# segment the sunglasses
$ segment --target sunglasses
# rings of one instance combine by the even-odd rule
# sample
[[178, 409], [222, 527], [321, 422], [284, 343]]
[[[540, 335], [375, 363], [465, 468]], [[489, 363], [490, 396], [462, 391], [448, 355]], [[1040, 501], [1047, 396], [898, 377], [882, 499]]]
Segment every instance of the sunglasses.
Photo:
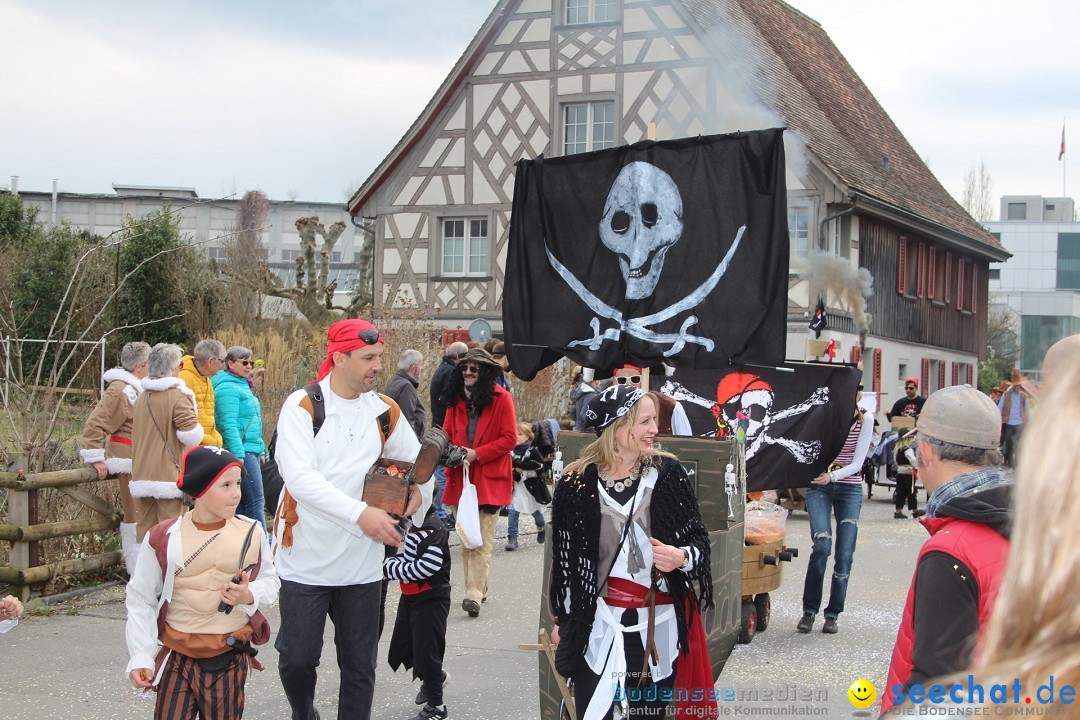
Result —
[[475, 364], [468, 364], [460, 366], [462, 373], [476, 374], [480, 374], [480, 366]]
[[373, 345], [378, 343], [381, 339], [379, 331], [375, 329], [366, 329], [358, 332], [358, 338], [360, 339], [368, 345]]
[[906, 387], [905, 385], [905, 390], [913, 390], [917, 389], [917, 386], [911, 385], [907, 385]]
[[254, 363], [254, 361], [250, 359], [246, 359], [244, 360], [236, 360], [232, 362], [237, 363], [244, 365], [245, 366], [252, 366]]
[[642, 375], [633, 375], [631, 376], [618, 376], [613, 379], [616, 383], [621, 385], [629, 383], [635, 385], [640, 384]]

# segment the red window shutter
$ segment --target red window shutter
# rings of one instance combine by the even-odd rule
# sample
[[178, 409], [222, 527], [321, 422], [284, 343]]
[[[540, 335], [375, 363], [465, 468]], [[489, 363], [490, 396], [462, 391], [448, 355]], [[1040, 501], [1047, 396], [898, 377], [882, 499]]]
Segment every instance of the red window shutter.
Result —
[[921, 393], [925, 398], [929, 392], [927, 390], [930, 378], [930, 360], [924, 358], [921, 362]]
[[972, 263], [971, 265], [970, 298], [971, 303], [969, 308], [972, 312], [976, 312], [978, 305], [979, 268], [976, 264]]
[[[952, 380], [951, 384], [956, 385], [960, 384], [960, 363], [954, 361], [952, 364]], [[965, 369], [965, 375], [966, 373], [966, 367]]]
[[965, 283], [966, 261], [963, 259], [959, 259], [958, 263], [957, 282], [957, 287], [956, 296], [957, 300], [956, 305], [958, 310], [964, 310], [964, 291]]
[[935, 247], [930, 247], [929, 251], [928, 268], [927, 272], [928, 278], [928, 291], [927, 296], [932, 299], [941, 299], [935, 297], [936, 289], [936, 261], [937, 251]]
[[974, 364], [968, 363], [966, 367], [966, 384], [974, 386]]
[[917, 256], [917, 281], [916, 296], [921, 298], [927, 296], [926, 285], [927, 268], [926, 265], [927, 249], [925, 243], [919, 241]]
[[938, 383], [937, 387], [941, 388], [945, 387], [946, 373], [946, 361], [940, 360], [938, 368]]
[[898, 270], [897, 283], [898, 294], [904, 295], [907, 290], [907, 250], [908, 242], [906, 236], [900, 236], [898, 243], [898, 249], [897, 268]]
[[873, 364], [872, 388], [874, 392], [879, 393], [881, 392], [882, 351], [879, 347], [872, 350]]
[[859, 345], [853, 345], [850, 352], [851, 362], [853, 364], [858, 364], [861, 359], [862, 349]]
[[951, 284], [952, 262], [952, 253], [947, 251], [946, 256], [945, 271], [944, 296], [943, 301], [947, 303], [951, 302]]

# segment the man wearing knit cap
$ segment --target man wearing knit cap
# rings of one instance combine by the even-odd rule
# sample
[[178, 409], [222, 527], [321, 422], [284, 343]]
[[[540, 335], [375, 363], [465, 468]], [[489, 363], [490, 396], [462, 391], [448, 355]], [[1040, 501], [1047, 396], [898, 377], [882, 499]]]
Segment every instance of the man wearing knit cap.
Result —
[[[377, 328], [363, 319], [336, 321], [327, 331], [328, 347], [317, 380], [326, 415], [317, 435], [313, 433], [312, 399], [305, 389], [294, 392], [283, 404], [277, 426], [276, 457], [288, 496], [295, 501], [295, 514], [289, 519], [281, 509], [275, 523], [275, 535], [279, 540], [275, 561], [282, 584], [280, 596], [281, 624], [275, 645], [279, 655], [279, 674], [295, 720], [318, 718], [313, 702], [327, 613], [333, 617], [338, 662], [341, 673], [337, 717], [370, 719], [374, 691], [384, 545], [397, 546], [401, 541], [395, 517], [362, 501], [366, 473], [380, 456], [412, 463], [421, 446], [408, 422], [394, 422], [383, 446], [379, 417], [391, 408], [374, 390], [385, 346]], [[411, 516], [421, 507], [421, 492], [413, 487], [406, 514]], [[431, 482], [421, 486], [430, 502]]]
[[1000, 467], [1002, 460], [998, 447], [1002, 417], [989, 397], [967, 385], [939, 389], [926, 400], [919, 418], [916, 446], [919, 476], [930, 494], [925, 516], [920, 521], [931, 535], [920, 551], [892, 656], [881, 711], [884, 715], [900, 697], [894, 693], [936, 677], [953, 674], [970, 666], [978, 631], [988, 620], [1005, 569], [1009, 548], [1010, 486]]

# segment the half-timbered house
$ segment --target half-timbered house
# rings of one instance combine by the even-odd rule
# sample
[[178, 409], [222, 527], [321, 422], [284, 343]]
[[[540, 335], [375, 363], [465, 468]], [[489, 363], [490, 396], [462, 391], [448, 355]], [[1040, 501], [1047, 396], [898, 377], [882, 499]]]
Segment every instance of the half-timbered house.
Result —
[[[803, 359], [809, 352], [807, 322], [819, 295], [826, 297], [831, 321], [822, 338], [838, 340], [841, 360], [863, 359], [868, 387], [896, 397], [905, 376], [921, 376], [923, 393], [945, 385], [974, 381], [977, 361], [985, 346], [988, 264], [1009, 255], [942, 187], [817, 22], [778, 0], [500, 0], [423, 112], [348, 203], [351, 214], [375, 220], [375, 301], [389, 307], [413, 304], [433, 310], [447, 327], [467, 327], [475, 318], [485, 318], [499, 331], [515, 161], [523, 157], [569, 154], [636, 142], [786, 125], [790, 243], [788, 356]], [[868, 297], [856, 290], [860, 266], [872, 274], [875, 291]]]

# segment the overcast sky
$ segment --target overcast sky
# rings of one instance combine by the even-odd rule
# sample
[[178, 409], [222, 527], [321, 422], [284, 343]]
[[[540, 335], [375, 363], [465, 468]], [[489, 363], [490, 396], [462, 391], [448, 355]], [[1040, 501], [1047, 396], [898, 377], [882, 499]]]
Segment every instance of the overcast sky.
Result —
[[[63, 191], [109, 193], [113, 183], [194, 187], [203, 198], [260, 188], [272, 198], [340, 202], [364, 180], [414, 121], [494, 5], [494, 0], [296, 0], [148, 2], [141, 0], [0, 0], [0, 56], [6, 61], [0, 103], [0, 188], [18, 174], [22, 190], [49, 190], [55, 177]], [[1080, 1], [1040, 0], [1022, 4], [966, 0], [865, 1], [792, 0], [791, 4], [818, 20], [946, 188], [959, 198], [965, 173], [984, 161], [994, 181], [994, 194], [1061, 195], [1064, 166], [1068, 166], [1067, 194], [1080, 197]], [[1057, 162], [1063, 122], [1068, 117], [1071, 154]]]

